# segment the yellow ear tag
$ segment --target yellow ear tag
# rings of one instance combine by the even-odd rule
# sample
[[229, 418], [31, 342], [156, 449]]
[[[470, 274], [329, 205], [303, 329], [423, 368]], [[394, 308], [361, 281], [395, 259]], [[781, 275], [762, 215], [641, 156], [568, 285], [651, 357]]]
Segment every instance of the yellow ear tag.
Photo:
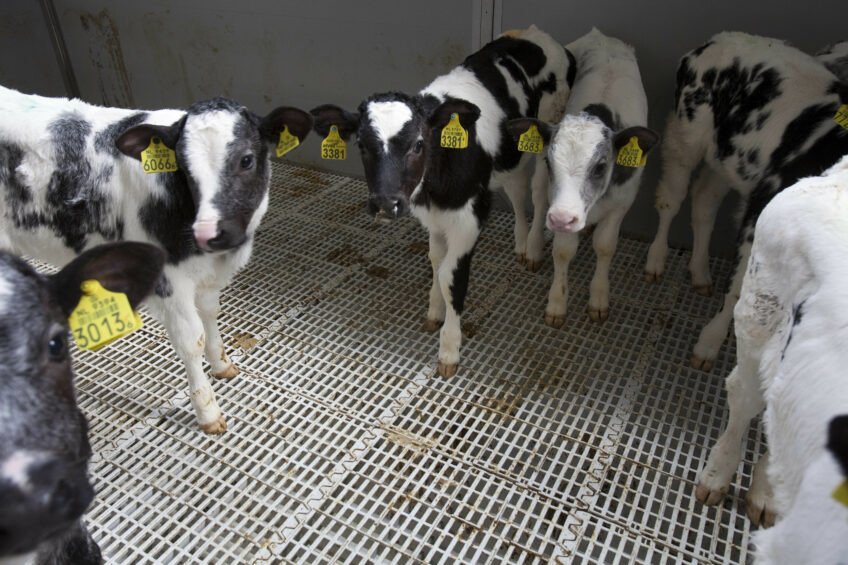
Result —
[[844, 480], [832, 493], [832, 498], [844, 505], [848, 507], [848, 480]]
[[518, 146], [518, 151], [540, 154], [543, 148], [543, 142], [542, 137], [536, 125], [534, 124], [519, 137]]
[[150, 143], [146, 149], [142, 151], [140, 155], [143, 167], [144, 173], [155, 173], [172, 172], [178, 170], [176, 159], [175, 152], [164, 144], [158, 137], [152, 137]]
[[287, 124], [280, 134], [280, 139], [276, 149], [276, 156], [280, 157], [299, 146], [300, 142], [298, 138], [289, 132]]
[[128, 299], [124, 293], [112, 292], [102, 287], [97, 280], [85, 280], [81, 285], [83, 294], [76, 308], [69, 317], [69, 325], [79, 348], [95, 350], [141, 327], [142, 321], [139, 315], [131, 309]]
[[848, 104], [843, 104], [838, 110], [834, 118], [837, 124], [846, 129], [848, 129]]
[[441, 131], [440, 146], [446, 148], [463, 149], [468, 147], [468, 136], [467, 132], [461, 125], [459, 121], [458, 114], [452, 112], [450, 121]]
[[336, 125], [332, 125], [329, 134], [321, 143], [321, 158], [327, 160], [342, 160], [346, 159], [346, 144], [340, 136]]
[[646, 165], [646, 158], [639, 146], [637, 137], [633, 136], [629, 140], [627, 144], [620, 149], [616, 160], [616, 164], [628, 167], [641, 167]]

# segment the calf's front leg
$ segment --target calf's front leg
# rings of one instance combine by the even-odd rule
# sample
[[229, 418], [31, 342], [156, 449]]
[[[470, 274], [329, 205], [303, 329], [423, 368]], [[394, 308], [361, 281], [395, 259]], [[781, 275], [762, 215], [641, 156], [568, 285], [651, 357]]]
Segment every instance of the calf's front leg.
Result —
[[433, 332], [439, 329], [445, 319], [446, 309], [445, 300], [439, 282], [439, 271], [446, 254], [446, 248], [447, 244], [444, 235], [431, 231], [429, 235], [429, 249], [428, 254], [431, 262], [433, 273], [432, 283], [429, 295], [429, 303], [427, 316], [424, 325], [425, 331]]
[[590, 296], [588, 308], [588, 313], [592, 320], [602, 322], [608, 319], [609, 311], [609, 272], [611, 260], [616, 250], [620, 226], [626, 211], [622, 209], [615, 209], [600, 221], [593, 235], [593, 243], [597, 259], [596, 269], [590, 287]]
[[552, 284], [549, 293], [548, 301], [545, 313], [545, 322], [549, 327], [558, 328], [563, 325], [567, 306], [568, 292], [568, 265], [576, 253], [579, 242], [579, 237], [577, 233], [556, 233], [553, 242], [553, 249], [554, 271]]
[[231, 378], [237, 375], [239, 371], [237, 367], [226, 354], [225, 347], [218, 327], [217, 318], [220, 311], [220, 304], [219, 299], [220, 293], [219, 289], [198, 288], [196, 303], [205, 333], [205, 356], [212, 369], [212, 374], [218, 378]]

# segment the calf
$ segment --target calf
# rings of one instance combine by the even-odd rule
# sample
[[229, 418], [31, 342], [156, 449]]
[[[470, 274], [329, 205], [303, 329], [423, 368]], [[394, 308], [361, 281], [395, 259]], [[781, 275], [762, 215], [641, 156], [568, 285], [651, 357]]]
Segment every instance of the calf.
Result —
[[739, 360], [726, 382], [730, 412], [726, 430], [711, 451], [708, 462], [699, 475], [696, 499], [710, 505], [721, 500], [740, 461], [740, 446], [751, 419], [765, 407], [764, 426], [770, 452], [757, 461], [747, 499], [747, 515], [756, 523], [772, 524], [776, 516], [781, 518], [773, 530], [755, 537], [759, 555], [766, 562], [804, 563], [837, 563], [848, 554], [848, 510], [830, 496], [846, 477], [827, 448], [827, 444], [844, 458], [846, 445], [844, 422], [831, 424], [834, 417], [848, 412], [848, 389], [845, 385], [845, 366], [848, 361], [848, 291], [845, 284], [848, 256], [848, 156], [824, 176], [807, 178], [776, 196], [760, 215], [739, 300], [734, 312]]
[[[186, 110], [144, 111], [97, 107], [77, 100], [43, 98], [0, 87], [0, 247], [61, 265], [97, 242], [127, 239], [153, 243], [165, 249], [168, 258], [164, 273], [148, 303], [151, 313], [165, 324], [175, 350], [187, 367], [191, 400], [201, 428], [208, 433], [221, 433], [227, 428], [202, 365], [203, 351], [215, 377], [233, 377], [238, 371], [228, 358], [217, 325], [220, 291], [249, 260], [255, 231], [267, 207], [270, 172], [269, 154], [285, 130], [302, 140], [312, 127], [311, 116], [297, 109], [280, 107], [262, 119], [232, 101], [220, 98], [192, 105]], [[146, 174], [141, 161], [145, 148], [164, 146], [175, 151], [176, 171]]]
[[0, 354], [5, 362], [0, 380], [0, 563], [91, 564], [101, 562], [99, 549], [87, 532], [80, 518], [92, 499], [93, 490], [88, 480], [88, 461], [91, 454], [85, 418], [77, 406], [69, 351], [67, 318], [81, 299], [81, 282], [93, 279], [109, 290], [126, 294], [133, 308], [153, 290], [162, 270], [164, 253], [152, 245], [141, 243], [120, 243], [100, 246], [83, 253], [53, 276], [42, 276], [25, 262], [12, 255], [0, 252]]
[[[543, 244], [544, 185], [536, 174], [532, 180], [536, 221], [528, 239], [523, 210], [528, 156], [521, 153], [506, 130], [507, 120], [523, 116], [557, 119], [562, 112], [574, 74], [571, 54], [548, 35], [532, 25], [529, 29], [505, 34], [476, 52], [448, 74], [437, 78], [415, 96], [396, 92], [372, 95], [361, 103], [357, 113], [350, 113], [328, 104], [314, 109], [316, 132], [325, 137], [334, 124], [344, 139], [356, 133], [370, 194], [366, 210], [371, 214], [390, 219], [412, 212], [429, 232], [429, 256], [434, 270], [425, 329], [434, 332], [443, 321], [440, 338], [438, 373], [446, 378], [457, 372], [461, 339], [460, 322], [469, 277], [472, 254], [490, 209], [490, 186], [504, 186], [516, 211], [516, 252], [520, 259], [534, 269], [540, 264]], [[457, 121], [467, 132], [467, 149], [441, 147], [442, 128]]]
[[577, 60], [577, 74], [566, 108], [566, 115], [558, 125], [550, 125], [539, 120], [524, 118], [510, 121], [509, 128], [516, 140], [532, 125], [536, 125], [547, 148], [547, 168], [551, 178], [546, 226], [553, 231], [554, 277], [545, 314], [545, 321], [551, 327], [563, 326], [568, 294], [567, 268], [578, 247], [578, 234], [585, 226], [598, 224], [592, 238], [598, 262], [591, 285], [588, 312], [593, 320], [604, 321], [608, 318], [609, 298], [609, 266], [616, 247], [620, 225], [636, 196], [642, 172], [641, 166], [627, 166], [616, 163], [619, 151], [635, 138], [644, 155], [658, 142], [658, 135], [641, 124], [647, 124], [647, 102], [633, 48], [618, 40], [607, 37], [594, 28], [590, 33], [567, 46]]
[[848, 100], [848, 91], [818, 60], [780, 41], [737, 33], [722, 33], [682, 58], [677, 73], [676, 109], [668, 121], [662, 150], [664, 170], [656, 191], [655, 205], [659, 215], [659, 229], [647, 256], [646, 275], [649, 282], [662, 279], [670, 224], [684, 199], [692, 170], [703, 160], [704, 165], [692, 185], [692, 224], [694, 243], [689, 267], [696, 290], [701, 294], [712, 295], [713, 288], [708, 265], [709, 240], [717, 209], [730, 187], [739, 192], [742, 222], [738, 237], [736, 267], [722, 310], [705, 326], [693, 351], [692, 366], [709, 371], [728, 330], [754, 234], [754, 227], [761, 210], [773, 196], [802, 177], [819, 174], [848, 152], [848, 131], [833, 120], [839, 107]]

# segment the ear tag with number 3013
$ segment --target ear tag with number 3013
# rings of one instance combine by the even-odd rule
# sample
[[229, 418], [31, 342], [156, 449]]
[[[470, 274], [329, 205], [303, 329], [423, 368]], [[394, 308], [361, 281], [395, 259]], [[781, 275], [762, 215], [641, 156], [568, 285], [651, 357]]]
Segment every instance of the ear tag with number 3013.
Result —
[[144, 173], [154, 173], [173, 172], [178, 170], [175, 152], [164, 144], [159, 137], [151, 137], [149, 146], [141, 152], [140, 156], [143, 167]]
[[336, 125], [332, 125], [328, 134], [321, 144], [321, 158], [328, 160], [342, 160], [346, 159], [346, 144], [340, 136]]
[[287, 124], [280, 134], [280, 139], [276, 149], [276, 156], [280, 157], [299, 146], [300, 142], [298, 138], [289, 132]]
[[520, 135], [518, 143], [518, 151], [527, 152], [538, 154], [542, 154], [543, 144], [542, 137], [535, 124], [529, 127], [527, 131]]
[[627, 144], [620, 149], [616, 160], [616, 164], [628, 167], [642, 167], [646, 165], [646, 154], [644, 154], [639, 146], [637, 137], [633, 136], [629, 140]]
[[83, 294], [77, 306], [69, 318], [69, 325], [78, 346], [83, 349], [96, 350], [115, 340], [136, 330], [142, 326], [142, 321], [138, 313], [133, 311], [125, 294], [118, 292], [112, 292], [102, 287], [97, 280], [85, 280], [81, 285]]
[[440, 143], [441, 147], [447, 148], [462, 149], [467, 148], [468, 144], [468, 136], [467, 132], [460, 123], [457, 113], [452, 113], [450, 121], [441, 131]]
[[834, 118], [834, 119], [842, 128], [848, 129], [848, 104], [843, 104], [838, 110]]

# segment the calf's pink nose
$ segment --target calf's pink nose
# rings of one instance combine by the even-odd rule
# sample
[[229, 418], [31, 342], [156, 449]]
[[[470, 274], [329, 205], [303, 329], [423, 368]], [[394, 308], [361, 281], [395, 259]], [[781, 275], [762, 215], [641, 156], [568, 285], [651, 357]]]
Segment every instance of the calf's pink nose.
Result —
[[574, 230], [578, 222], [578, 218], [570, 213], [560, 210], [550, 210], [547, 215], [547, 220], [548, 226], [551, 230], [559, 232], [570, 232]]

